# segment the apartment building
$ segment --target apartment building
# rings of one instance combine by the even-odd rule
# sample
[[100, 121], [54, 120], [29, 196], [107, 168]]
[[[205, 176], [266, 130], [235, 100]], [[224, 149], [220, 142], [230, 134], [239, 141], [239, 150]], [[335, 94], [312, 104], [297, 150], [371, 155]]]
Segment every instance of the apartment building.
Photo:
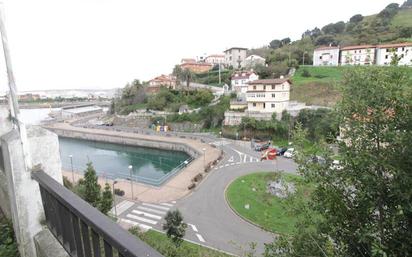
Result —
[[401, 65], [412, 66], [412, 43], [400, 43], [396, 44], [388, 44], [380, 45], [376, 46], [376, 64], [378, 65], [387, 66], [385, 65], [390, 65], [394, 57], [396, 56], [399, 58], [398, 65]]
[[259, 77], [255, 72], [251, 71], [240, 71], [233, 73], [233, 74], [231, 78], [231, 84], [232, 90], [234, 90], [238, 95], [245, 94], [248, 90], [248, 83], [252, 81], [258, 80]]
[[224, 51], [225, 55], [225, 63], [227, 66], [231, 66], [235, 68], [236, 69], [243, 67], [242, 66], [243, 61], [246, 59], [247, 53], [247, 48], [236, 47], [232, 47]]
[[376, 46], [372, 45], [359, 45], [357, 46], [349, 46], [341, 48], [341, 52], [340, 61], [341, 65], [371, 65], [375, 64], [375, 58]]
[[221, 54], [212, 54], [214, 55], [210, 55], [205, 58], [205, 62], [213, 65], [224, 64], [225, 62], [225, 55]]
[[274, 113], [280, 113], [287, 108], [289, 102], [290, 96], [290, 91], [291, 81], [288, 79], [282, 77], [277, 79], [268, 79], [256, 80], [248, 83], [248, 87], [247, 96], [246, 100], [248, 104], [248, 112]]
[[324, 46], [318, 48], [314, 50], [313, 61], [313, 66], [338, 66], [339, 64], [339, 58], [340, 48], [337, 46]]

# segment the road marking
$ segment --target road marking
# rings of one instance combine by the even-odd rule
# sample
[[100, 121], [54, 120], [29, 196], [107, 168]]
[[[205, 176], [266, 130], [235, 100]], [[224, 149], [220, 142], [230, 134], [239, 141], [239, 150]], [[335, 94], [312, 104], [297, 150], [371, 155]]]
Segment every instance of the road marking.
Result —
[[231, 156], [228, 161], [229, 162], [233, 162], [234, 160], [234, 156]]
[[151, 207], [156, 208], [162, 210], [168, 211], [170, 208], [168, 207], [161, 206], [154, 204], [147, 203], [143, 203], [142, 205]]
[[129, 214], [127, 214], [126, 217], [137, 220], [147, 223], [155, 225], [156, 223], [157, 225], [157, 221], [150, 220], [150, 219], [143, 218], [135, 215]]
[[161, 216], [156, 215], [152, 214], [137, 210], [132, 210], [132, 212], [139, 215], [143, 215], [143, 216], [156, 219], [160, 220], [161, 218]]
[[241, 162], [237, 162], [236, 164], [241, 164]]
[[142, 228], [143, 229], [147, 230], [152, 229], [152, 227], [147, 225], [141, 224], [137, 222], [126, 219], [121, 218], [120, 221], [123, 222], [130, 224], [134, 226], [138, 226]]
[[245, 153], [244, 156], [243, 162], [246, 162], [247, 155]]
[[250, 162], [253, 162], [253, 158], [254, 157], [250, 156]]
[[223, 168], [225, 166], [222, 165], [218, 168]]
[[110, 212], [113, 213], [111, 214], [117, 213], [118, 216], [127, 210], [134, 205], [134, 202], [129, 201], [125, 200], [118, 204], [117, 204], [115, 208], [113, 207]]
[[235, 165], [235, 163], [231, 163], [231, 166]]
[[173, 207], [173, 205], [168, 203], [161, 203], [161, 205], [168, 206], [169, 207]]
[[139, 206], [135, 208], [142, 210], [147, 211], [149, 211], [150, 212], [159, 214], [164, 215], [167, 213], [163, 211], [162, 211], [149, 208], [147, 207]]
[[190, 226], [191, 226], [193, 231], [198, 232], [198, 231], [195, 225], [191, 224], [187, 224]]
[[176, 204], [176, 201], [172, 201], [173, 204]]
[[199, 241], [201, 242], [205, 242], [204, 238], [199, 234], [197, 232], [196, 235]]
[[226, 164], [225, 167], [227, 167], [231, 164]]

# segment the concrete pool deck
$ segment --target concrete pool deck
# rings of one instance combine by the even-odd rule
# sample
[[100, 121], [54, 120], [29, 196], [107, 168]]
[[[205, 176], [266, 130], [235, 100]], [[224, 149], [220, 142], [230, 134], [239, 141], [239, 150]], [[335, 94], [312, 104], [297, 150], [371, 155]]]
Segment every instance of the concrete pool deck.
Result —
[[[158, 187], [136, 182], [133, 182], [133, 190], [134, 200], [156, 203], [168, 202], [177, 200], [187, 195], [192, 191], [187, 188], [192, 184], [192, 179], [200, 173], [207, 177], [204, 171], [204, 163], [208, 164], [218, 160], [222, 152], [218, 149], [210, 145], [197, 140], [185, 138], [169, 137], [153, 135], [138, 134], [119, 131], [113, 131], [75, 127], [65, 123], [57, 123], [45, 126], [45, 128], [50, 130], [61, 136], [84, 139], [90, 139], [92, 137], [110, 139], [111, 143], [116, 143], [143, 146], [137, 143], [147, 142], [151, 142], [162, 147], [171, 147], [171, 145], [177, 149], [187, 148], [191, 150], [190, 155], [196, 157], [187, 167], [183, 169], [160, 186]], [[114, 188], [119, 188], [125, 192], [125, 197], [131, 199], [132, 194], [131, 189], [131, 182], [128, 180], [119, 180]], [[99, 177], [99, 182], [103, 187], [106, 182], [112, 185], [112, 180], [101, 177]], [[72, 173], [69, 171], [63, 171], [63, 175], [67, 177], [69, 181], [72, 181]], [[74, 172], [74, 179], [76, 181], [84, 176], [80, 173]], [[204, 158], [202, 149], [206, 149], [206, 154]]]

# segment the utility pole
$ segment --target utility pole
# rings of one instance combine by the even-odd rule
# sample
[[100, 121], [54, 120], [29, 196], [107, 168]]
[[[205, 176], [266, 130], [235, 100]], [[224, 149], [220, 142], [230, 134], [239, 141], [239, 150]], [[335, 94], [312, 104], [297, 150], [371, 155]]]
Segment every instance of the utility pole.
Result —
[[302, 66], [304, 66], [305, 62], [305, 55], [306, 51], [304, 51], [303, 54], [303, 59]]
[[219, 76], [219, 86], [221, 83], [221, 66], [220, 59], [218, 60], [219, 70], [219, 74], [218, 72]]
[[20, 114], [19, 107], [17, 99], [17, 89], [13, 72], [11, 61], [10, 53], [8, 45], [8, 41], [4, 21], [4, 11], [3, 6], [4, 5], [0, 4], [0, 30], [2, 41], [3, 48], [5, 59], [9, 84], [9, 99], [10, 109], [13, 126], [19, 130], [19, 134], [22, 145], [24, 158], [27, 169], [31, 169], [32, 165], [30, 156], [26, 129], [25, 125], [21, 122], [19, 118]]

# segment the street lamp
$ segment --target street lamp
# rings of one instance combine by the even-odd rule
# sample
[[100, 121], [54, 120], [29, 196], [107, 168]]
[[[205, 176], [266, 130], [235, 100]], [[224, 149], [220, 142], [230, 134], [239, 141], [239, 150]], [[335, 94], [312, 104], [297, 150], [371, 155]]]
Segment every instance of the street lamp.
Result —
[[117, 218], [117, 211], [115, 197], [116, 196], [115, 191], [115, 186], [113, 185], [117, 184], [118, 181], [115, 179], [112, 184], [113, 196], [113, 198], [114, 202], [113, 200], [115, 215], [116, 220]]
[[71, 164], [72, 179], [72, 183], [74, 184], [75, 182], [74, 181], [74, 177], [73, 162], [73, 155], [69, 155], [70, 160]]
[[129, 165], [128, 169], [129, 167], [130, 178], [131, 188], [132, 200], [134, 200], [133, 184], [132, 176], [133, 166], [131, 165]]
[[222, 131], [219, 131], [220, 139], [222, 136]]
[[201, 149], [203, 150], [203, 158], [204, 156], [203, 160], [204, 158], [204, 164], [203, 162], [204, 165], [203, 165], [205, 169], [205, 159], [206, 148]]

